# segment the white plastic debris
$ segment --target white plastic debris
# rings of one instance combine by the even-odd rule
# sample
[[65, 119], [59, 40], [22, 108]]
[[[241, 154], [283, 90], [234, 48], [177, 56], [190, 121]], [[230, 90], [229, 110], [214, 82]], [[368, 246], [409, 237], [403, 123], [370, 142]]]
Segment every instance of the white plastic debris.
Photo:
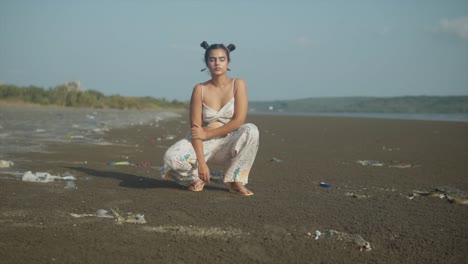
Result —
[[362, 238], [360, 235], [353, 234], [349, 234], [344, 232], [340, 232], [335, 230], [327, 230], [323, 232], [316, 230], [315, 235], [315, 240], [317, 240], [320, 238], [324, 237], [329, 238], [333, 238], [337, 240], [355, 244], [361, 252], [362, 251], [369, 251], [372, 249], [370, 243]]
[[64, 189], [77, 189], [75, 182], [72, 180], [67, 180], [65, 181], [65, 185]]
[[451, 188], [440, 188], [442, 189], [437, 188], [431, 191], [422, 191], [414, 190], [411, 194], [407, 196], [408, 199], [413, 200], [417, 197], [420, 196], [434, 197], [442, 199], [445, 199], [451, 203], [466, 205], [468, 205], [468, 196], [466, 191], [463, 191]]
[[372, 160], [357, 160], [356, 162], [364, 166], [378, 166], [380, 167], [384, 165], [383, 163], [378, 161]]
[[13, 162], [4, 160], [0, 160], [0, 168], [7, 168], [13, 166], [14, 164]]
[[315, 233], [315, 240], [319, 239], [322, 234], [319, 230], [316, 230]]
[[93, 214], [82, 214], [70, 213], [71, 216], [77, 218], [93, 216], [93, 217], [108, 218], [113, 218], [117, 224], [130, 223], [141, 224], [145, 224], [147, 223], [145, 219], [143, 214], [139, 214], [129, 213], [128, 212], [126, 216], [122, 216], [117, 210], [111, 209], [110, 210], [110, 211], [103, 209], [99, 209]]
[[408, 168], [412, 168], [416, 166], [410, 163], [398, 163], [400, 164], [390, 165], [387, 167], [396, 168], [403, 169]]
[[54, 176], [44, 172], [39, 172], [35, 173], [35, 174], [30, 171], [27, 171], [22, 177], [22, 181], [33, 182], [38, 182], [45, 183], [52, 182], [57, 179], [61, 179], [61, 177], [59, 176]]
[[69, 175], [61, 177], [61, 179], [66, 180], [76, 180], [76, 178], [75, 177], [71, 175]]
[[110, 218], [114, 218], [114, 217], [113, 213], [104, 209], [98, 209], [95, 214], [97, 217]]
[[27, 172], [22, 175], [22, 181], [31, 182], [39, 182], [44, 183], [53, 182], [54, 180], [58, 180], [73, 181], [77, 179], [73, 175], [68, 175], [63, 177], [57, 176], [55, 176], [45, 172], [39, 172], [33, 173], [30, 171]]
[[345, 194], [346, 196], [350, 196], [354, 198], [361, 199], [371, 198], [370, 197], [369, 195], [358, 194], [350, 192], [346, 192]]

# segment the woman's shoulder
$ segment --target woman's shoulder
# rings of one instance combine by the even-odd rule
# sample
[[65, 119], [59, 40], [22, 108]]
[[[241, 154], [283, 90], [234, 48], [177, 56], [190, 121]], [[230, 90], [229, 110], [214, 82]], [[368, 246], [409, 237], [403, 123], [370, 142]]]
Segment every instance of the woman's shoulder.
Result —
[[199, 90], [204, 86], [206, 86], [206, 82], [199, 82], [201, 83], [196, 83], [194, 86], [193, 90]]
[[246, 81], [244, 79], [238, 78], [233, 78], [234, 82], [234, 85], [235, 89], [241, 88], [241, 87], [245, 88], [246, 86]]

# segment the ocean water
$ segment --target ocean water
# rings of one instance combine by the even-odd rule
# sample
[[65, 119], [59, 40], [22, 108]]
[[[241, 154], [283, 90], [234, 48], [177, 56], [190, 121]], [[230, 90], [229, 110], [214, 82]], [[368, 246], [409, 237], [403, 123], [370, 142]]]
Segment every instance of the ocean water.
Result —
[[468, 122], [468, 113], [402, 113], [324, 113], [302, 112], [269, 111], [249, 111], [249, 114], [260, 115], [272, 115], [295, 116], [324, 116], [339, 117], [362, 118], [368, 118], [389, 119], [412, 120], [438, 121], [459, 122]]
[[97, 144], [105, 145], [110, 143], [104, 141], [103, 136], [109, 129], [119, 128], [142, 124], [150, 124], [157, 125], [159, 121], [174, 118], [181, 117], [179, 113], [168, 111], [149, 111], [127, 110], [103, 109], [86, 109], [32, 106], [20, 106], [0, 105], [0, 159], [11, 153], [32, 152], [44, 152], [48, 143], [55, 142]]

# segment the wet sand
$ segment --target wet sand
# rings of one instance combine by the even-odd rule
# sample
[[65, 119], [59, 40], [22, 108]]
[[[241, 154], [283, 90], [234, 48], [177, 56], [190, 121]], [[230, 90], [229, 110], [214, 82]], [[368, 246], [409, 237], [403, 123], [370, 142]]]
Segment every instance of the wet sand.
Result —
[[[420, 196], [410, 200], [407, 196], [414, 190], [427, 191], [443, 186], [468, 191], [468, 123], [323, 117], [249, 116], [248, 121], [256, 124], [260, 131], [260, 148], [250, 176], [249, 188], [255, 192], [255, 196], [243, 197], [227, 192], [226, 186], [211, 184], [200, 193], [190, 192], [174, 183], [161, 180], [158, 171], [165, 149], [187, 132], [186, 119], [161, 121], [159, 127], [143, 126], [112, 130], [104, 136], [115, 145], [61, 144], [49, 145], [46, 153], [19, 153], [9, 157], [15, 164], [14, 169], [20, 171], [46, 171], [54, 175], [62, 175], [67, 171], [76, 176], [76, 189], [64, 189], [64, 182], [42, 183], [21, 182], [16, 176], [0, 173], [0, 263], [464, 263], [468, 257], [468, 206], [451, 203], [445, 199]], [[147, 224], [118, 224], [112, 219], [92, 217], [74, 218], [69, 213], [83, 214], [113, 208], [124, 214], [128, 212], [144, 214]], [[315, 231], [336, 230], [345, 234], [358, 235], [371, 244], [371, 251], [360, 251], [354, 242], [325, 237], [314, 240]], [[109, 166], [110, 161], [151, 162], [153, 167]], [[357, 160], [373, 160], [381, 162], [383, 166], [362, 166]], [[410, 163], [410, 168], [389, 167]], [[321, 181], [330, 184], [330, 188], [319, 187]]]

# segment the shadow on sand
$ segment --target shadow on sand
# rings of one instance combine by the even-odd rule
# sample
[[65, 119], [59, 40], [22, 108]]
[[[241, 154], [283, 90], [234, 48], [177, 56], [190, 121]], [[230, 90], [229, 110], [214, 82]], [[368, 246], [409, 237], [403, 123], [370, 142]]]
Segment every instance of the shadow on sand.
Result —
[[[186, 187], [178, 184], [176, 182], [159, 179], [150, 178], [126, 173], [104, 170], [97, 170], [89, 168], [79, 167], [63, 167], [65, 168], [85, 173], [90, 176], [115, 179], [121, 181], [119, 186], [129, 188], [145, 189], [148, 188], [157, 188], [180, 189], [186, 189]], [[223, 188], [215, 186], [205, 186], [205, 190], [211, 190], [226, 191], [226, 188]]]

